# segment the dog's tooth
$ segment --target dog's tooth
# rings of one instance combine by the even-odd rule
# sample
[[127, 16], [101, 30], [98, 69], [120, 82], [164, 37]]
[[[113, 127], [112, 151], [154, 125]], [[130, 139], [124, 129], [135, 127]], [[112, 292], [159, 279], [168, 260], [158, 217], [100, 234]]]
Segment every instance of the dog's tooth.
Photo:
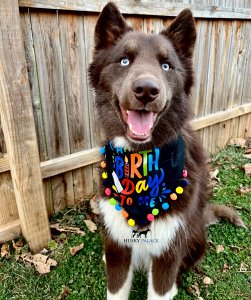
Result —
[[133, 127], [131, 123], [127, 124], [129, 125], [129, 129], [132, 130], [132, 126]]

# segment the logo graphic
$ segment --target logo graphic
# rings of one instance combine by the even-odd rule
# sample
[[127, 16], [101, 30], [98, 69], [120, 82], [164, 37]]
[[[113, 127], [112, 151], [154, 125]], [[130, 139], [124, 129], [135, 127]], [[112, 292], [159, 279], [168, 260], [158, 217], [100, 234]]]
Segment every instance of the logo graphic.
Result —
[[124, 243], [131, 244], [154, 244], [158, 243], [158, 239], [154, 238], [148, 238], [147, 234], [151, 232], [149, 228], [145, 230], [139, 230], [135, 229], [131, 230], [131, 238], [125, 238], [123, 239]]
[[146, 237], [147, 239], [147, 235], [150, 230], [149, 228], [143, 231], [138, 231], [134, 229], [132, 232], [132, 238], [141, 238], [143, 234], [145, 239]]

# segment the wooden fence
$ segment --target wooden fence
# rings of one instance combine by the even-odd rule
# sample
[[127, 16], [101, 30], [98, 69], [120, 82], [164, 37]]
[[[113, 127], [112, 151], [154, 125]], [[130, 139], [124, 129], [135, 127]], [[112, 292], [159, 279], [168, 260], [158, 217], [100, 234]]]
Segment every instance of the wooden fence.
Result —
[[[102, 133], [96, 122], [93, 106], [93, 92], [88, 88], [87, 67], [92, 57], [93, 33], [98, 14], [107, 1], [73, 0], [0, 0], [0, 7], [0, 205], [0, 242], [13, 238], [22, 231], [34, 252], [40, 249], [50, 240], [48, 216], [68, 206], [74, 205], [77, 200], [92, 196], [95, 192], [95, 173], [93, 164], [99, 160], [98, 144]], [[233, 137], [251, 138], [251, 0], [169, 1], [129, 1], [115, 1], [130, 23], [138, 30], [149, 32], [157, 32], [167, 25], [184, 8], [190, 8], [196, 18], [198, 37], [195, 53], [196, 86], [193, 91], [192, 103], [194, 114], [193, 126], [200, 134], [205, 148], [210, 152], [214, 152], [221, 148]]]

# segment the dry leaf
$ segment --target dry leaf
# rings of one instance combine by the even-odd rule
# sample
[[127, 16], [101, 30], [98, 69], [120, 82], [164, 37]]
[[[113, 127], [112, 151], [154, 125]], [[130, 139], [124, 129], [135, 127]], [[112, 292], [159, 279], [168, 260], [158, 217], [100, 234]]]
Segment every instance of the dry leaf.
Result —
[[210, 171], [210, 178], [212, 179], [216, 179], [217, 181], [221, 181], [220, 180], [217, 176], [219, 173], [219, 169], [215, 168], [217, 169]]
[[251, 154], [244, 154], [243, 157], [249, 159], [251, 159]]
[[238, 191], [238, 194], [242, 195], [241, 196], [246, 194], [250, 192], [251, 192], [251, 186], [247, 187], [244, 187], [242, 185]]
[[242, 262], [240, 266], [239, 272], [247, 272], [248, 270], [248, 265], [246, 263]]
[[50, 227], [51, 228], [55, 229], [60, 232], [69, 232], [78, 234], [82, 236], [84, 236], [87, 234], [79, 228], [78, 227], [62, 226], [60, 228], [60, 223], [54, 223], [56, 224], [51, 224]]
[[40, 254], [46, 255], [47, 254], [50, 252], [48, 249], [44, 248], [40, 251]]
[[47, 256], [41, 254], [37, 254], [33, 255], [30, 253], [24, 253], [26, 254], [22, 254], [21, 257], [25, 263], [26, 262], [27, 262], [34, 265], [37, 271], [41, 274], [45, 274], [50, 272], [50, 267], [53, 266], [57, 266], [57, 262]]
[[224, 263], [223, 269], [223, 273], [225, 273], [230, 270], [230, 268], [228, 264]]
[[1, 248], [1, 255], [2, 259], [4, 257], [10, 257], [9, 245], [6, 243], [4, 243]]
[[23, 242], [20, 238], [16, 243], [13, 239], [12, 241], [13, 249], [15, 250], [15, 254], [19, 254], [21, 251], [23, 247]]
[[221, 245], [217, 245], [216, 248], [216, 253], [219, 253], [224, 251], [224, 247]]
[[213, 280], [208, 277], [204, 277], [203, 282], [204, 284], [208, 285], [213, 284]]
[[245, 164], [244, 167], [245, 173], [247, 176], [251, 176], [251, 164], [249, 163], [250, 164]]
[[82, 242], [80, 245], [76, 246], [70, 248], [70, 251], [71, 255], [74, 255], [81, 250], [84, 246], [84, 245]]
[[57, 300], [63, 300], [67, 298], [68, 295], [69, 297], [71, 290], [70, 292], [70, 288], [68, 286], [64, 286], [60, 294], [57, 298]]
[[197, 296], [200, 297], [200, 290], [197, 282], [196, 281], [194, 285], [191, 286], [194, 288], [194, 289]]
[[84, 222], [89, 230], [94, 233], [97, 229], [97, 227], [95, 223], [90, 220], [84, 220]]
[[90, 205], [93, 213], [95, 214], [99, 214], [99, 210], [97, 201], [98, 197], [96, 194], [90, 201]]
[[242, 138], [233, 138], [235, 139], [231, 139], [229, 143], [229, 145], [232, 145], [237, 146], [242, 148], [246, 148], [247, 147], [246, 144], [246, 140]]
[[220, 178], [216, 176], [219, 174], [219, 169], [217, 169], [217, 168], [213, 170], [213, 169], [210, 168], [209, 171], [211, 181], [211, 185], [212, 187], [216, 187], [220, 181]]
[[251, 148], [245, 150], [245, 154], [251, 154]]

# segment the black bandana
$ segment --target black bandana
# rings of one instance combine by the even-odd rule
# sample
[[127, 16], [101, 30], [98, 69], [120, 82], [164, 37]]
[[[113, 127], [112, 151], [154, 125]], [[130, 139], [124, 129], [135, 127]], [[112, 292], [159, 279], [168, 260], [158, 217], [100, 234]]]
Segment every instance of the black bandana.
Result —
[[102, 174], [103, 182], [105, 189], [105, 195], [110, 197], [110, 204], [114, 206], [116, 210], [121, 211], [123, 215], [127, 220], [129, 226], [133, 226], [137, 225], [143, 227], [147, 225], [164, 212], [167, 212], [170, 206], [170, 202], [176, 200], [179, 195], [183, 193], [183, 188], [188, 185], [188, 181], [183, 178], [187, 177], [187, 172], [184, 168], [185, 156], [185, 147], [183, 139], [180, 135], [178, 138], [160, 148], [156, 148], [135, 152], [131, 152], [124, 148], [113, 147], [111, 141], [103, 148], [101, 148], [101, 152], [105, 157], [105, 161], [101, 162], [101, 166], [104, 170]]

